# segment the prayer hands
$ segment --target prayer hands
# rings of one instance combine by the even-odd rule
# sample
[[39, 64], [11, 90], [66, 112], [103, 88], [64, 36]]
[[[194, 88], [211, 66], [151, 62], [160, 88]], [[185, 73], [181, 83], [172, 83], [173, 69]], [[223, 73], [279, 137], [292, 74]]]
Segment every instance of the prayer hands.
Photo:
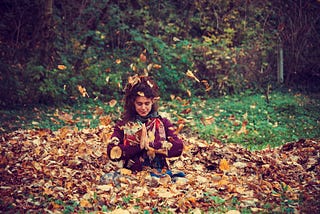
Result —
[[149, 138], [147, 132], [147, 130], [145, 124], [142, 124], [141, 136], [140, 143], [140, 148], [143, 149], [147, 150], [147, 153], [149, 157], [153, 159], [155, 156], [155, 154], [161, 154], [166, 156], [168, 155], [168, 151], [165, 149], [159, 149], [157, 150], [149, 146]]
[[145, 149], [148, 150], [149, 148], [149, 144], [148, 140], [147, 131], [145, 124], [142, 124], [141, 136], [140, 143], [140, 147], [141, 149]]

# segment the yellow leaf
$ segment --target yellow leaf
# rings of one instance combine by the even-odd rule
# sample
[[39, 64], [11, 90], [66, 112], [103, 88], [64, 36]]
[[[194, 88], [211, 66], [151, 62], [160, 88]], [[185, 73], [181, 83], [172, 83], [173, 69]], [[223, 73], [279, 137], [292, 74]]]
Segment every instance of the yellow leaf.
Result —
[[224, 171], [228, 171], [230, 168], [228, 161], [226, 159], [222, 159], [220, 162], [219, 167], [220, 170]]
[[146, 96], [145, 95], [144, 92], [138, 91], [137, 94], [142, 97]]
[[200, 80], [194, 75], [192, 71], [188, 70], [187, 69], [186, 75], [190, 78], [196, 80], [198, 82], [200, 82]]
[[116, 64], [120, 64], [122, 62], [121, 59], [116, 59]]

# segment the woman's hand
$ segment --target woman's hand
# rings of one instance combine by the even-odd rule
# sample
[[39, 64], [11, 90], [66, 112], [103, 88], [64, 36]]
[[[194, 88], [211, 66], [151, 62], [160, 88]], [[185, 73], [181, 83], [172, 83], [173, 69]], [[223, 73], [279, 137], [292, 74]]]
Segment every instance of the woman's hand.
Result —
[[147, 151], [149, 147], [148, 142], [147, 130], [145, 124], [142, 124], [141, 136], [140, 141], [140, 148], [142, 149], [146, 149]]

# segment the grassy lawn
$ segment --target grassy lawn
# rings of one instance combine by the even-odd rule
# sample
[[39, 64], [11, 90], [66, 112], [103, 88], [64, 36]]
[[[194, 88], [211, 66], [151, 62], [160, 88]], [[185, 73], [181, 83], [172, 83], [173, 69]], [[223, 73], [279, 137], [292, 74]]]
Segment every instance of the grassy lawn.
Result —
[[[241, 144], [250, 149], [260, 149], [269, 145], [273, 147], [281, 145], [287, 142], [295, 141], [301, 138], [320, 138], [320, 100], [309, 96], [298, 93], [290, 93], [274, 92], [270, 94], [268, 103], [264, 95], [247, 93], [234, 96], [226, 96], [219, 98], [200, 99], [196, 98], [183, 99], [176, 97], [169, 101], [162, 101], [160, 104], [160, 113], [165, 117], [169, 117], [173, 122], [182, 127], [181, 132], [190, 135], [196, 135], [200, 138], [209, 142], [215, 139], [225, 142]], [[64, 126], [76, 126], [80, 129], [85, 128], [93, 128], [99, 125], [102, 117], [110, 116], [112, 122], [118, 119], [122, 111], [121, 102], [108, 102], [104, 103], [100, 101], [88, 100], [83, 100], [72, 106], [40, 106], [6, 109], [0, 109], [1, 120], [0, 133], [6, 133], [21, 129], [36, 129], [40, 128], [56, 130]]]

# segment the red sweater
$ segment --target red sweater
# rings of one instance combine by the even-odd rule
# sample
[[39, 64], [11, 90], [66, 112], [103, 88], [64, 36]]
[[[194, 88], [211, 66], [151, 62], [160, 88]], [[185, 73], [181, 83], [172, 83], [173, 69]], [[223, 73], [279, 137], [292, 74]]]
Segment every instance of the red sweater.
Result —
[[[149, 167], [154, 168], [160, 170], [168, 167], [166, 160], [166, 157], [175, 157], [180, 156], [183, 150], [183, 143], [181, 139], [174, 133], [175, 131], [173, 126], [169, 120], [161, 117], [156, 118], [149, 118], [145, 124], [147, 129], [148, 134], [149, 146], [157, 150], [166, 151], [167, 154], [160, 154], [156, 153], [155, 156], [150, 156], [145, 149], [140, 149], [141, 122], [129, 122], [125, 123], [122, 121], [117, 122], [115, 126], [114, 125], [114, 130], [107, 148], [107, 152], [110, 159], [115, 161], [120, 160], [125, 160], [125, 167], [130, 169], [134, 171], [141, 171], [145, 167]], [[120, 148], [122, 152], [120, 158], [116, 159], [112, 159], [110, 156], [111, 149], [115, 147]]]

